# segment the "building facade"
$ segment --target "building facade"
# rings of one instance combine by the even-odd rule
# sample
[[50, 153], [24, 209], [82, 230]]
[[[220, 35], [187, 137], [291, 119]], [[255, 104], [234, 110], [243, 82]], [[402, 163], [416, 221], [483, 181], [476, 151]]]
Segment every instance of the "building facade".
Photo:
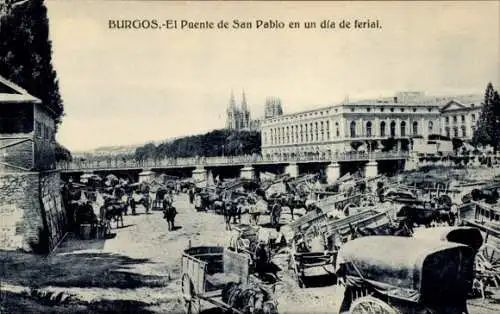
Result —
[[277, 97], [268, 97], [266, 100], [265, 107], [265, 111], [264, 118], [267, 119], [280, 116], [283, 115], [283, 111], [281, 99]]
[[0, 76], [0, 218], [0, 250], [16, 250], [21, 249], [28, 252], [46, 253], [55, 248], [66, 231], [66, 215], [63, 205], [60, 190], [60, 174], [55, 168], [55, 114], [38, 99], [14, 83]]
[[[437, 134], [446, 135], [447, 130], [451, 130], [450, 136], [454, 137], [455, 128], [459, 131], [457, 137], [464, 139], [470, 139], [480, 110], [482, 97], [474, 95], [454, 97], [429, 97], [420, 92], [404, 92], [398, 93], [393, 97], [370, 100], [364, 100], [352, 102], [348, 101], [327, 107], [274, 117], [263, 120], [261, 125], [262, 155], [268, 157], [278, 157], [283, 158], [300, 156], [321, 157], [326, 158], [336, 153], [351, 151], [370, 151], [410, 149], [411, 138], [422, 138], [427, 139], [430, 134]], [[465, 133], [461, 130], [465, 126]]]
[[240, 106], [236, 106], [235, 98], [233, 92], [231, 92], [230, 101], [228, 106], [227, 113], [226, 128], [234, 130], [246, 130], [250, 129], [250, 122], [251, 124], [250, 113], [247, 103], [245, 93], [242, 93], [242, 100]]

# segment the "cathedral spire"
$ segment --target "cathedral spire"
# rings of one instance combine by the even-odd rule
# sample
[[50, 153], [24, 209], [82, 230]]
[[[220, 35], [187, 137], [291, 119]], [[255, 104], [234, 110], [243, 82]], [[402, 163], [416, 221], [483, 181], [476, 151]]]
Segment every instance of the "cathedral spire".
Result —
[[246, 97], [245, 92], [243, 89], [242, 93], [242, 97], [241, 108], [243, 112], [247, 111], [248, 110], [247, 105]]
[[234, 95], [233, 90], [231, 90], [231, 94], [229, 104], [229, 109], [234, 109], [236, 106], [235, 98]]

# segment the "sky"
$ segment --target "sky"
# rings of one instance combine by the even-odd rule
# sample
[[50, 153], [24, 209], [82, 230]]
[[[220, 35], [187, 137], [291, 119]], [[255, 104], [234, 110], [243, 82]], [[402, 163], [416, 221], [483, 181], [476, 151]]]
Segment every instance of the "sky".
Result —
[[[448, 94], [483, 93], [487, 83], [491, 81], [497, 89], [500, 84], [500, 2], [383, 2], [207, 2], [119, 1], [68, 1], [46, 0], [53, 51], [53, 64], [57, 72], [66, 115], [57, 135], [58, 141], [71, 150], [80, 151], [105, 146], [138, 144], [205, 132], [225, 126], [225, 113], [232, 90], [239, 104], [243, 89], [253, 118], [262, 117], [266, 96], [276, 96], [282, 99], [284, 112], [289, 113], [337, 103], [343, 100], [390, 96], [399, 91], [423, 91], [429, 94]], [[158, 19], [162, 25], [166, 20], [227, 21], [231, 27], [233, 20], [252, 22], [252, 29], [143, 29], [109, 29], [109, 20]], [[379, 21], [381, 29], [339, 29], [339, 21]], [[256, 20], [278, 20], [285, 23], [285, 29], [256, 28]], [[337, 27], [333, 29], [319, 28], [322, 20], [335, 21]], [[305, 21], [316, 21], [316, 29], [304, 29]], [[287, 26], [292, 21], [300, 22], [300, 29], [292, 29]]]

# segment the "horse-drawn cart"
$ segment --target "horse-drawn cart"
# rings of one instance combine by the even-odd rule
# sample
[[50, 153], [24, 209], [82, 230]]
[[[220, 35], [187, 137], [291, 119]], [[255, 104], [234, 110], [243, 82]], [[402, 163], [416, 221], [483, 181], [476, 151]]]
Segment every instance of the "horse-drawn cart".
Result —
[[484, 234], [484, 243], [478, 250], [476, 258], [476, 265], [478, 273], [478, 279], [482, 281], [485, 285], [491, 285], [495, 287], [500, 287], [500, 209], [483, 203], [472, 202], [474, 210], [473, 213], [473, 217], [462, 218], [462, 223], [466, 226], [477, 228]]
[[182, 293], [185, 303], [185, 309], [186, 313], [200, 313], [202, 309], [202, 300], [225, 310], [231, 310], [236, 313], [242, 314], [242, 312], [233, 308], [228, 304], [222, 301], [222, 290], [226, 284], [231, 282], [247, 284], [249, 279], [249, 259], [247, 255], [233, 252], [223, 247], [215, 246], [200, 246], [189, 248], [185, 250], [182, 256]]
[[339, 250], [338, 263], [339, 275], [345, 279], [345, 285], [346, 289], [340, 313], [381, 313], [385, 314], [408, 313], [467, 313], [467, 297], [471, 289], [474, 276], [474, 251], [471, 247], [455, 243], [437, 241], [433, 242], [419, 239], [387, 236], [373, 236], [353, 240], [348, 242]]
[[[290, 268], [294, 270], [294, 275], [299, 287], [306, 287], [305, 280], [306, 277], [317, 275], [317, 271], [312, 270], [322, 270], [322, 275], [334, 275], [334, 269], [333, 267], [336, 257], [337, 250], [341, 244], [346, 242], [352, 230], [353, 225], [358, 228], [370, 226], [371, 227], [379, 227], [383, 225], [388, 224], [392, 221], [391, 215], [392, 215], [391, 209], [381, 212], [371, 209], [365, 209], [357, 213], [340, 219], [317, 219], [311, 224], [307, 224], [307, 229], [303, 229], [299, 233], [300, 237], [298, 242], [296, 238], [292, 243], [292, 251], [290, 255]], [[319, 239], [324, 249], [310, 249], [308, 243], [314, 241], [310, 239]]]

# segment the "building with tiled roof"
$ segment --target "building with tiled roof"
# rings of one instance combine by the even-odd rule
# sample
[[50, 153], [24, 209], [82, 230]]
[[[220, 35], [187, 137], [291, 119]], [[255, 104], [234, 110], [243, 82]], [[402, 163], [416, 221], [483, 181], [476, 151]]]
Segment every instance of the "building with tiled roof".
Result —
[[29, 94], [26, 90], [15, 84], [0, 76], [0, 171], [14, 172], [21, 171], [34, 171], [55, 169], [55, 114], [37, 98]]
[[355, 147], [362, 150], [382, 150], [386, 139], [392, 138], [396, 141], [395, 149], [406, 149], [412, 138], [422, 138], [427, 139], [430, 134], [438, 134], [452, 138], [471, 139], [481, 107], [482, 95], [442, 96], [428, 96], [421, 92], [400, 92], [391, 97], [353, 101], [347, 100], [337, 104], [280, 116], [264, 120], [261, 124], [262, 148], [262, 154], [268, 157], [277, 156], [284, 157], [305, 156], [328, 157], [337, 152], [352, 151]]

